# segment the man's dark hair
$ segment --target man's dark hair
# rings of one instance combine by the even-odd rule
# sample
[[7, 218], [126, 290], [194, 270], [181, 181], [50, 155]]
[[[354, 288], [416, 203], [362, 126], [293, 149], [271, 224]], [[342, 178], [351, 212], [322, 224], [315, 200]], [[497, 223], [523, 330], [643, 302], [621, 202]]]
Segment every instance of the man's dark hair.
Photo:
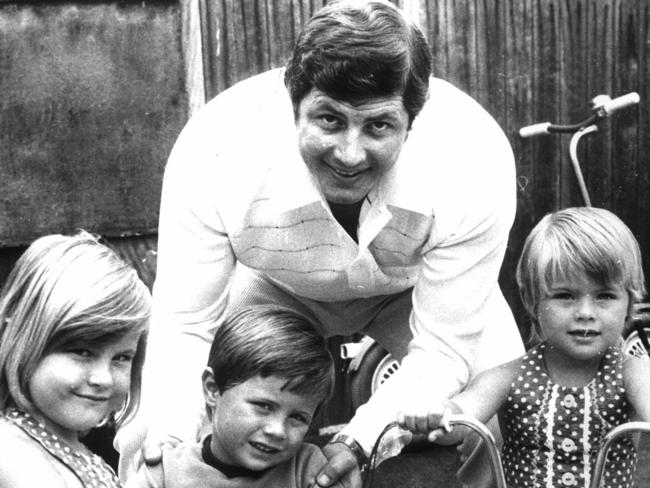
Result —
[[358, 2], [342, 1], [327, 5], [318, 11], [308, 20], [298, 38], [285, 72], [285, 84], [289, 90], [295, 115], [303, 98], [314, 88], [335, 99], [356, 103], [375, 97], [401, 95], [411, 124], [422, 108], [428, 95], [428, 87], [432, 64], [430, 48], [422, 32], [416, 25], [405, 18], [401, 11], [389, 3], [381, 1]]

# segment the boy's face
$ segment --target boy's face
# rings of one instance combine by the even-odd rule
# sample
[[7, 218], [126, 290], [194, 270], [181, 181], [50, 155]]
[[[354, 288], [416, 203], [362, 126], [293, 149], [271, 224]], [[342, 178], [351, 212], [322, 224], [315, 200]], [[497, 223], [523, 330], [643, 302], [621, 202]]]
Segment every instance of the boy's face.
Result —
[[216, 458], [225, 463], [258, 471], [274, 466], [293, 457], [302, 443], [313, 416], [321, 400], [319, 397], [293, 393], [282, 389], [287, 379], [274, 376], [264, 377], [256, 376], [221, 393], [217, 390], [210, 368], [203, 375], [204, 391], [206, 402], [213, 410], [211, 449]]

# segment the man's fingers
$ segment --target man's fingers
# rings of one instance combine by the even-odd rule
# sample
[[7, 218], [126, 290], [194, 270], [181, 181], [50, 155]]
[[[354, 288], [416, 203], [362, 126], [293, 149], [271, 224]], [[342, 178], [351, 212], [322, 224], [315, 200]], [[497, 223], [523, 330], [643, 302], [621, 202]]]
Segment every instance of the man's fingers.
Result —
[[317, 485], [321, 487], [329, 487], [335, 484], [347, 488], [358, 488], [362, 485], [356, 458], [350, 449], [342, 443], [332, 443], [323, 447], [323, 451], [329, 462], [321, 469], [316, 478]]
[[154, 444], [150, 443], [143, 446], [142, 449], [142, 456], [144, 460], [147, 465], [155, 465], [160, 463], [162, 456], [162, 448], [161, 444]]
[[162, 456], [162, 446], [174, 446], [181, 442], [180, 440], [174, 437], [168, 436], [163, 439], [157, 439], [147, 438], [142, 448], [142, 458], [147, 465], [155, 465], [161, 462]]
[[446, 430], [443, 428], [438, 428], [434, 430], [433, 430], [428, 434], [427, 438], [430, 442], [434, 442], [447, 434]]

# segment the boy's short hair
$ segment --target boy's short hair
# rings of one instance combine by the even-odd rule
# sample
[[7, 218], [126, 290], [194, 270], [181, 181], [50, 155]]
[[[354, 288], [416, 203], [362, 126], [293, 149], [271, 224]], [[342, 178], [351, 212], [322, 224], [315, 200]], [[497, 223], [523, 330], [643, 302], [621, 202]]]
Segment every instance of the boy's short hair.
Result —
[[603, 285], [620, 284], [627, 290], [630, 300], [630, 306], [642, 300], [645, 294], [644, 276], [639, 244], [629, 228], [614, 214], [606, 209], [589, 207], [574, 207], [547, 214], [533, 229], [526, 239], [517, 267], [516, 277], [522, 301], [527, 311], [535, 322], [537, 322], [537, 308], [541, 299], [547, 296], [553, 283], [562, 280], [585, 276]]
[[412, 22], [408, 20], [398, 8], [386, 1], [354, 1], [347, 0], [332, 3], [321, 8], [305, 24], [297, 40], [285, 70], [285, 84], [289, 90], [295, 115], [301, 101], [314, 87], [333, 98], [354, 103], [373, 97], [401, 95], [411, 124], [424, 105], [427, 98], [432, 66], [431, 50], [421, 30]]
[[334, 385], [334, 364], [325, 338], [317, 332], [312, 323], [304, 316], [292, 310], [276, 306], [260, 306], [252, 307], [229, 316], [225, 320], [217, 329], [209, 354], [208, 365], [212, 370], [216, 385], [221, 393], [258, 375], [262, 377], [275, 376], [286, 379], [285, 389], [300, 394], [314, 395], [326, 400], [331, 396]]
[[35, 240], [19, 258], [8, 277], [0, 296], [0, 411], [11, 406], [30, 411], [31, 401], [28, 385], [29, 379], [44, 356], [76, 343], [110, 344], [135, 330], [142, 330], [132, 364], [130, 390], [126, 405], [117, 420], [118, 425], [130, 417], [138, 407], [141, 385], [141, 375], [146, 345], [146, 333], [150, 312], [150, 293], [133, 268], [90, 233], [82, 231], [73, 236], [49, 235]]

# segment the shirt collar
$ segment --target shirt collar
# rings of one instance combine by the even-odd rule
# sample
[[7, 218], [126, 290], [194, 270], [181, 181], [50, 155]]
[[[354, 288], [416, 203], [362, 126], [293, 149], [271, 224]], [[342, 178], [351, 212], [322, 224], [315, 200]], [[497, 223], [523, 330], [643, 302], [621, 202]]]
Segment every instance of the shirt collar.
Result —
[[241, 477], [260, 478], [267, 470], [256, 471], [240, 466], [228, 464], [221, 461], [214, 455], [210, 446], [212, 435], [207, 435], [202, 444], [201, 453], [203, 461], [207, 464], [218, 470], [228, 478]]

